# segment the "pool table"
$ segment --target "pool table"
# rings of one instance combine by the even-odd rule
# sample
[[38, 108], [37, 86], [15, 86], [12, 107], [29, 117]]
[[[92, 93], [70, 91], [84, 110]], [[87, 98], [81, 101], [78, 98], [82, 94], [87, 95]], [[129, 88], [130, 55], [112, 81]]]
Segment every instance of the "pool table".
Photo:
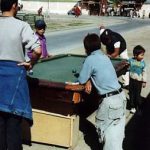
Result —
[[[81, 69], [83, 63], [86, 57], [85, 55], [61, 54], [63, 55], [58, 55], [51, 57], [47, 59], [40, 60], [34, 67], [33, 70], [33, 74], [28, 74], [28, 80], [31, 98], [33, 108], [36, 109], [49, 112], [65, 115], [72, 115], [78, 113], [78, 110], [76, 106], [85, 99], [83, 95], [84, 95], [84, 86], [82, 85], [76, 85], [77, 78]], [[118, 59], [113, 59], [111, 60], [114, 66], [117, 73], [118, 77], [126, 72], [128, 68], [128, 64], [126, 60]], [[87, 94], [85, 98], [89, 97]]]

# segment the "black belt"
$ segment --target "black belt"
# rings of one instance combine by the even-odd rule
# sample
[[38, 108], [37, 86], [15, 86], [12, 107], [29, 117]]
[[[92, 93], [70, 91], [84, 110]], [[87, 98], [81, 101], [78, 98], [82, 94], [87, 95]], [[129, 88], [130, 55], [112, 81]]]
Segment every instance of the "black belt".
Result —
[[118, 90], [114, 91], [101, 95], [101, 98], [109, 97], [120, 93], [122, 92], [122, 88], [121, 88]]

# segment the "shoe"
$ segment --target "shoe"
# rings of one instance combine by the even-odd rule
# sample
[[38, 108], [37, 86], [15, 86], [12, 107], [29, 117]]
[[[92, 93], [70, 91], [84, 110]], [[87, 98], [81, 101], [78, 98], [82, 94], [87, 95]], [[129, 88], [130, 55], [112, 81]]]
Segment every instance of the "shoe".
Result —
[[136, 111], [135, 107], [134, 109], [133, 107], [130, 111], [130, 113], [134, 114]]

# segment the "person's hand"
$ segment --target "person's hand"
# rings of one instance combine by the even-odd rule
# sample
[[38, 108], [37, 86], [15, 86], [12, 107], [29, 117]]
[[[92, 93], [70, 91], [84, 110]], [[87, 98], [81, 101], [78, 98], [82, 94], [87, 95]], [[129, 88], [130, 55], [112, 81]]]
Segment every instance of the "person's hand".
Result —
[[99, 28], [101, 31], [101, 29], [105, 29], [105, 26], [101, 25]]
[[101, 26], [99, 27], [100, 33], [101, 36], [102, 34], [105, 30], [106, 28], [104, 26]]
[[106, 55], [110, 58], [113, 57], [109, 54]]
[[143, 88], [147, 87], [146, 86], [146, 82], [143, 82], [142, 85]]
[[32, 62], [22, 62], [17, 65], [19, 66], [24, 66], [26, 69], [27, 70], [33, 69], [31, 68], [33, 67], [31, 63]]
[[90, 94], [92, 90], [92, 85], [90, 80], [86, 82], [85, 87], [85, 92], [88, 94]]

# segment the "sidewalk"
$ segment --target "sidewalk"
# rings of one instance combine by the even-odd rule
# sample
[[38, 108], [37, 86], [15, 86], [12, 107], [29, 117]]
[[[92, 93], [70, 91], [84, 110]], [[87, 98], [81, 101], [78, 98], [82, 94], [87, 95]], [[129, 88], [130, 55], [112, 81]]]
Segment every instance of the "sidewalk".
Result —
[[[130, 58], [132, 55], [132, 53], [133, 47], [140, 44], [141, 45], [146, 49], [145, 57], [146, 65], [147, 63], [147, 68], [148, 76], [150, 73], [150, 59], [149, 61], [150, 53], [149, 46], [150, 38], [149, 36], [150, 26], [147, 26], [142, 28], [133, 30], [122, 34], [125, 38], [127, 42], [127, 46], [129, 51]], [[24, 145], [24, 150], [66, 150], [66, 149], [61, 147], [38, 144], [33, 144], [31, 147], [26, 145]], [[75, 148], [74, 150], [91, 150], [91, 146], [90, 144], [89, 146], [90, 141], [86, 141], [91, 139], [86, 139], [85, 134], [84, 137], [82, 132], [80, 132], [80, 136], [78, 144]], [[146, 88], [142, 90], [142, 96], [146, 101], [146, 99], [148, 100], [149, 99], [150, 89], [150, 78], [148, 78], [147, 85], [147, 87]], [[135, 149], [128, 145], [129, 143], [132, 144], [133, 144], [131, 139], [130, 137], [130, 142], [127, 142], [128, 139], [126, 139], [125, 144], [125, 146], [124, 146], [126, 150], [138, 150], [140, 149]], [[131, 121], [134, 117], [133, 115], [129, 114], [128, 110], [127, 112], [127, 121], [126, 119], [127, 126], [130, 125]], [[89, 117], [86, 119], [94, 125], [94, 121], [95, 115], [94, 113]], [[79, 54], [84, 54], [84, 51], [82, 47], [81, 49], [80, 49], [73, 51], [72, 52], [72, 53]], [[136, 130], [128, 130], [130, 129], [126, 130], [131, 132], [126, 132], [129, 133]], [[110, 24], [109, 23], [107, 20], [104, 25]], [[149, 150], [147, 149], [142, 149], [145, 150]], [[138, 145], [138, 141], [134, 141], [137, 142]], [[134, 125], [136, 125], [135, 123]], [[92, 143], [94, 144], [96, 143]], [[129, 139], [129, 136], [128, 137]], [[96, 145], [95, 146], [96, 148]], [[150, 147], [149, 148], [150, 150]]]

